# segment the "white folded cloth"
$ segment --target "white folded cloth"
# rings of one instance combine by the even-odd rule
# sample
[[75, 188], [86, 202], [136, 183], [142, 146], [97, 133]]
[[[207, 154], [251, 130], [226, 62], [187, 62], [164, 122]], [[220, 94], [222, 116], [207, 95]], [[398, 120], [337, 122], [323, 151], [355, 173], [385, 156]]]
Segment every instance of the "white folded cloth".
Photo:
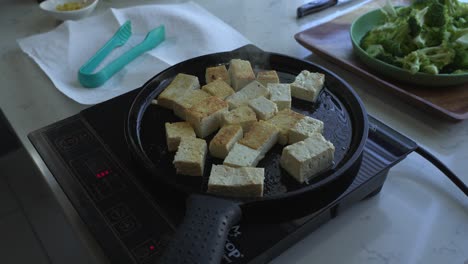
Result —
[[[49, 32], [32, 36], [18, 40], [21, 49], [31, 57], [48, 76], [58, 90], [77, 102], [83, 104], [97, 104], [139, 87], [156, 74], [172, 65], [193, 57], [211, 53], [231, 50], [250, 43], [244, 36], [216, 17], [196, 4], [190, 2], [181, 4], [151, 5], [139, 6], [121, 9], [110, 9], [99, 15], [76, 21], [66, 21], [55, 29]], [[125, 45], [115, 50], [105, 59], [100, 68], [143, 40], [148, 31], [164, 23], [166, 31], [166, 40], [152, 50], [142, 55], [130, 63], [101, 86], [96, 88], [83, 88], [77, 79], [78, 69], [109, 40], [123, 23], [127, 20], [131, 21], [133, 34]]]

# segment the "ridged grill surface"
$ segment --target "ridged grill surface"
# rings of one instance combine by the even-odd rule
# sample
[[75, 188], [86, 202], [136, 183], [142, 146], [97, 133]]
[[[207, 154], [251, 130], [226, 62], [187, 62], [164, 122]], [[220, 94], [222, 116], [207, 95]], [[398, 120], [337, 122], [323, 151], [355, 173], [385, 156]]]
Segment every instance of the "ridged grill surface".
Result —
[[357, 176], [352, 184], [349, 189], [349, 190], [359, 186], [370, 178], [388, 168], [387, 167], [399, 159], [399, 158], [383, 148], [382, 148], [376, 143], [368, 139], [363, 154], [363, 158], [359, 172]]

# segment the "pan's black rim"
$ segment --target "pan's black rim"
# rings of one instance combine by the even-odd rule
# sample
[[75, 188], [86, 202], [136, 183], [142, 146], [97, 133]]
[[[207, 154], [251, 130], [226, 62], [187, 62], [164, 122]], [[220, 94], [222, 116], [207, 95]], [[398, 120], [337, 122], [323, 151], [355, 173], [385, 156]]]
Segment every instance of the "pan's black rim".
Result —
[[[332, 174], [320, 181], [303, 188], [289, 192], [280, 194], [274, 196], [251, 199], [240, 199], [214, 195], [207, 193], [201, 193], [201, 194], [228, 199], [238, 200], [242, 203], [280, 200], [294, 196], [298, 196], [329, 185], [339, 181], [341, 175], [349, 172], [361, 159], [368, 134], [368, 120], [364, 105], [359, 97], [352, 87], [341, 78], [332, 72], [322, 67], [311, 62], [276, 53], [266, 52], [253, 45], [247, 45], [235, 50], [216, 54], [227, 54], [237, 51], [242, 51], [259, 52], [281, 57], [291, 60], [297, 61], [319, 69], [328, 75], [332, 76], [346, 88], [347, 95], [353, 102], [346, 101], [348, 109], [353, 108], [353, 117], [352, 124], [357, 127], [352, 130], [360, 129], [360, 133], [359, 137], [353, 139], [353, 147], [354, 151], [345, 163]], [[150, 106], [155, 95], [159, 93], [154, 87], [158, 87], [160, 83], [154, 84], [154, 80], [160, 75], [177, 67], [180, 64], [176, 64], [156, 75], [144, 84], [132, 103], [129, 110], [124, 127], [126, 139], [130, 152], [143, 167], [148, 171], [153, 174], [157, 173], [157, 168], [146, 154], [139, 134], [141, 126], [141, 122], [146, 109]], [[215, 54], [209, 54], [187, 60], [181, 63], [189, 63]], [[173, 186], [173, 184], [165, 180], [164, 177], [159, 177], [164, 183]], [[180, 189], [177, 185], [173, 187]], [[186, 192], [186, 190], [181, 191]]]

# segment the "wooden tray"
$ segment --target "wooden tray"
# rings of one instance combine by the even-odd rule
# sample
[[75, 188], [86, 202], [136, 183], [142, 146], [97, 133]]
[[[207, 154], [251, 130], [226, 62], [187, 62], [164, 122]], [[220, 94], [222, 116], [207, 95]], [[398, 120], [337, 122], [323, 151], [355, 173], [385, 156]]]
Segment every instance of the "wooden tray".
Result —
[[[414, 105], [423, 110], [449, 120], [456, 121], [460, 121], [468, 118], [468, 84], [444, 88], [440, 87], [434, 88], [417, 86], [403, 83], [383, 77], [358, 61], [358, 58], [354, 56], [349, 33], [350, 24], [359, 16], [369, 11], [381, 7], [381, 1], [373, 1], [343, 16], [337, 18], [331, 21], [308, 29], [298, 33], [294, 36], [296, 41], [315, 54], [324, 58], [332, 62], [377, 84], [379, 88], [385, 90], [410, 104]], [[404, 0], [399, 2], [399, 4], [407, 4]]]

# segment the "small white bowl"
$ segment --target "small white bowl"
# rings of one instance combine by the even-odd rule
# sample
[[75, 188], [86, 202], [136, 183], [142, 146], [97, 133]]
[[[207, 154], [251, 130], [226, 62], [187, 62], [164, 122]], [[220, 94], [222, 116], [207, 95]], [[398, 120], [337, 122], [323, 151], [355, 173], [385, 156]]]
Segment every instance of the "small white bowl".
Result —
[[[59, 20], [77, 20], [85, 17], [89, 15], [95, 8], [99, 0], [47, 0], [39, 4], [40, 8], [52, 16]], [[65, 11], [58, 11], [56, 6], [71, 2], [79, 2], [84, 4], [83, 7], [77, 10]]]

